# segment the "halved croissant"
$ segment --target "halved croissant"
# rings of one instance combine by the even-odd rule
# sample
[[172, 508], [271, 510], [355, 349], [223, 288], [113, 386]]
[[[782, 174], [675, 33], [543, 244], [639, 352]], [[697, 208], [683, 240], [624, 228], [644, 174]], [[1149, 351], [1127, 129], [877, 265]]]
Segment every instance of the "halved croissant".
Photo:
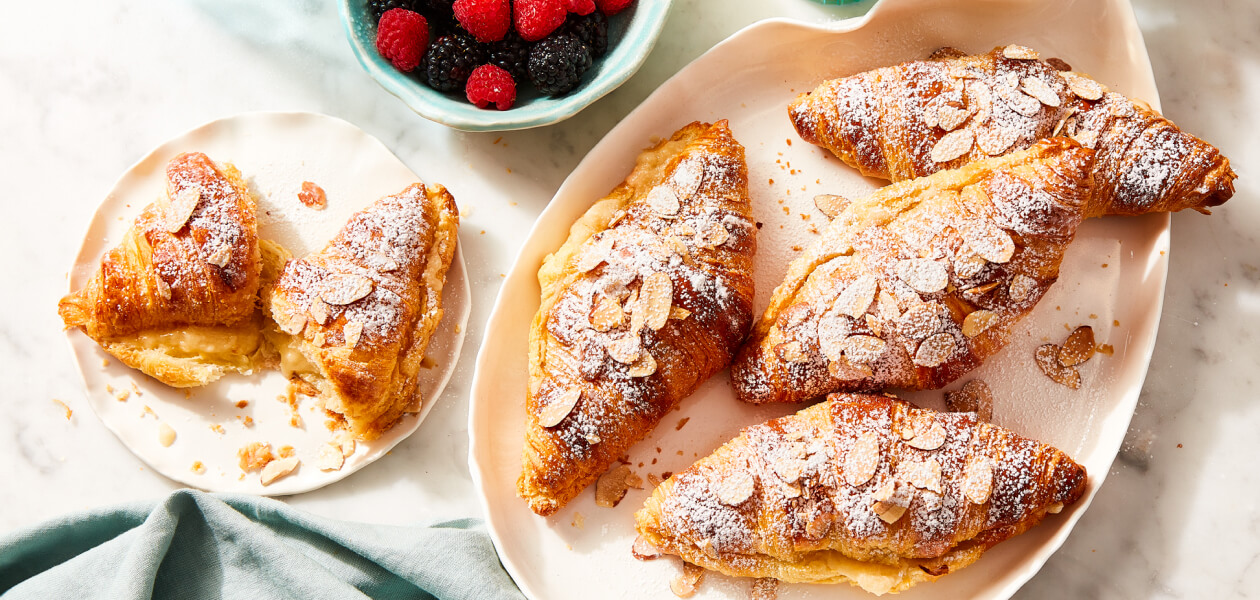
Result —
[[725, 120], [712, 124], [692, 123], [641, 155], [632, 173], [609, 196], [595, 203], [573, 226], [563, 247], [545, 259], [538, 275], [543, 299], [530, 331], [527, 427], [518, 493], [541, 516], [555, 512], [596, 479], [633, 444], [644, 438], [675, 405], [729, 363], [752, 321], [753, 281], [750, 273], [755, 244], [743, 147], [733, 138]]
[[866, 175], [900, 182], [1027, 147], [1052, 135], [1069, 135], [1098, 152], [1094, 170], [1098, 190], [1085, 216], [1175, 211], [1190, 208], [1204, 213], [1232, 197], [1234, 172], [1217, 148], [1185, 132], [1144, 104], [1110, 91], [1085, 75], [1056, 68], [1068, 66], [1057, 59], [1042, 62], [1030, 48], [1011, 46], [971, 57], [956, 51], [938, 52], [933, 60], [909, 62], [824, 82], [789, 105], [789, 116], [802, 139], [822, 146]]
[[707, 457], [661, 483], [635, 517], [641, 540], [659, 551], [680, 556], [685, 561], [732, 576], [780, 579], [787, 582], [828, 583], [848, 582], [876, 594], [898, 592], [968, 566], [994, 545], [1023, 532], [1082, 496], [1087, 484], [1086, 470], [1061, 451], [993, 425], [977, 421], [973, 413], [941, 413], [917, 408], [889, 396], [836, 394], [793, 415], [749, 428]]

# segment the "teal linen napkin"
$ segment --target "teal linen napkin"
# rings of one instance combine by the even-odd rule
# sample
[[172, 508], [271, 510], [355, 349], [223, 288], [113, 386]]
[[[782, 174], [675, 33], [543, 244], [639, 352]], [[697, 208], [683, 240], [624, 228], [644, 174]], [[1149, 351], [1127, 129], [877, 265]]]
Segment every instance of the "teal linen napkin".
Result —
[[501, 566], [489, 537], [475, 519], [462, 519], [425, 526], [379, 526], [337, 521], [306, 514], [275, 500], [245, 495], [213, 495], [191, 490], [178, 490], [159, 503], [138, 503], [68, 515], [0, 538], [0, 593], [4, 598], [141, 599], [149, 598], [208, 599], [326, 598], [425, 599], [519, 599], [523, 597]]

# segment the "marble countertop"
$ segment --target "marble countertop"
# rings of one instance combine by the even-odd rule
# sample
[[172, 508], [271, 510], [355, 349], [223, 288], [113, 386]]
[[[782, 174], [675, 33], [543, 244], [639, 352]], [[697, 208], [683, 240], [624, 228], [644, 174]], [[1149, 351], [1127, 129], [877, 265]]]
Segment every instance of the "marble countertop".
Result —
[[[568, 122], [542, 129], [496, 134], [465, 134], [425, 121], [380, 88], [358, 67], [342, 34], [334, 2], [217, 0], [71, 2], [50, 8], [35, 2], [10, 3], [0, 30], [0, 216], [0, 278], [7, 293], [0, 328], [0, 466], [0, 533], [75, 510], [164, 495], [178, 485], [148, 470], [92, 415], [54, 310], [91, 211], [121, 172], [162, 141], [210, 119], [252, 110], [308, 110], [344, 118], [379, 138], [422, 177], [447, 182], [464, 210], [462, 239], [475, 300], [463, 358], [450, 385], [420, 430], [382, 459], [336, 485], [286, 499], [293, 506], [332, 517], [402, 524], [479, 513], [467, 468], [467, 396], [482, 329], [501, 281], [532, 222], [576, 163], [614, 124], [678, 69], [742, 26], [773, 15], [822, 22], [859, 14], [867, 7], [825, 7], [803, 0], [677, 0], [663, 37], [643, 69], [628, 83]], [[1019, 598], [1121, 598], [1244, 597], [1260, 591], [1260, 473], [1250, 462], [1254, 432], [1260, 430], [1260, 404], [1254, 403], [1260, 370], [1260, 185], [1253, 176], [1260, 128], [1260, 9], [1246, 0], [1199, 3], [1174, 0], [1134, 0], [1168, 117], [1221, 147], [1240, 173], [1237, 196], [1210, 219], [1194, 214], [1174, 215], [1169, 283], [1155, 354], [1128, 437], [1107, 481], [1066, 544], [1019, 594]], [[68, 420], [54, 398], [74, 409]]]

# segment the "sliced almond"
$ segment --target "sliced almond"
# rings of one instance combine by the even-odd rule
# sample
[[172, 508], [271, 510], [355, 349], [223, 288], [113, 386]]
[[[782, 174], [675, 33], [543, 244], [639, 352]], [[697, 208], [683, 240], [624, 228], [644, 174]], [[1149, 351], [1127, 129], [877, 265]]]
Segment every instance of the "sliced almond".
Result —
[[1018, 87], [1012, 86], [1010, 87], [999, 85], [996, 89], [998, 95], [1006, 106], [1012, 110], [1026, 117], [1032, 117], [1036, 115], [1040, 112], [1042, 105], [1038, 100], [1020, 90]]
[[945, 289], [949, 281], [948, 271], [942, 263], [931, 259], [920, 258], [902, 260], [897, 263], [896, 270], [898, 277], [913, 289], [921, 293], [928, 294], [938, 292]]
[[857, 438], [846, 456], [844, 466], [844, 474], [845, 480], [849, 485], [857, 487], [865, 484], [873, 477], [880, 463], [880, 436], [873, 431], [863, 431]]
[[671, 590], [677, 597], [684, 598], [688, 598], [694, 595], [703, 581], [704, 569], [690, 563], [684, 562], [682, 572], [674, 577], [671, 581], [670, 586]]
[[267, 486], [276, 481], [294, 472], [300, 464], [300, 460], [295, 456], [288, 456], [267, 463], [260, 475], [260, 481], [263, 486]]
[[1093, 130], [1087, 130], [1076, 133], [1073, 137], [1078, 143], [1087, 148], [1093, 149], [1097, 142], [1098, 138], [1098, 132]]
[[956, 349], [955, 340], [951, 334], [944, 332], [930, 336], [922, 342], [915, 354], [913, 362], [917, 365], [932, 368], [939, 366], [948, 360], [954, 353]]
[[612, 329], [622, 324], [624, 320], [624, 313], [619, 302], [607, 296], [601, 295], [597, 297], [591, 317], [591, 324], [596, 331], [604, 332]]
[[938, 493], [942, 492], [942, 469], [940, 463], [934, 458], [929, 458], [924, 461], [908, 461], [902, 463], [904, 480], [918, 488], [930, 490]]
[[930, 153], [931, 160], [938, 163], [948, 162], [964, 155], [970, 151], [975, 141], [974, 133], [969, 129], [959, 129], [945, 134], [933, 147]]
[[308, 312], [312, 320], [321, 325], [328, 323], [330, 314], [328, 305], [318, 297], [311, 297], [310, 304]]
[[628, 367], [627, 374], [636, 378], [646, 377], [655, 373], [658, 367], [658, 363], [650, 353], [645, 351], [640, 353], [640, 357]]
[[613, 248], [614, 238], [606, 235], [596, 242], [588, 244], [583, 250], [577, 261], [576, 268], [579, 273], [585, 273], [590, 271], [610, 258]]
[[688, 160], [679, 163], [671, 175], [670, 182], [680, 198], [690, 198], [698, 192], [705, 175], [705, 171], [702, 165], [695, 161]]
[[667, 186], [657, 186], [650, 191], [647, 196], [647, 203], [654, 213], [664, 216], [674, 216], [679, 212], [680, 206], [680, 202], [678, 196], [672, 188]]
[[375, 282], [370, 278], [360, 274], [352, 273], [331, 273], [321, 282], [319, 295], [322, 300], [332, 305], [346, 305], [363, 298], [372, 292]]
[[882, 520], [889, 524], [895, 523], [904, 515], [914, 498], [915, 490], [913, 486], [889, 478], [872, 495], [872, 499], [876, 501], [871, 508]]
[[321, 347], [325, 346], [326, 342], [326, 331], [321, 329], [314, 332], [314, 333], [311, 337], [310, 343], [317, 347]]
[[963, 290], [963, 294], [967, 296], [969, 300], [973, 301], [977, 298], [996, 288], [999, 284], [999, 282], [990, 282], [985, 284]]
[[1003, 264], [1010, 261], [1016, 248], [1014, 242], [1009, 234], [991, 221], [979, 219], [964, 222], [959, 225], [959, 233], [973, 252], [980, 257], [989, 262]]
[[755, 480], [751, 474], [743, 470], [737, 470], [722, 478], [714, 487], [715, 494], [722, 503], [732, 506], [736, 506], [743, 503], [753, 494], [755, 487]]
[[669, 314], [669, 319], [678, 320], [686, 320], [692, 313], [688, 310], [679, 306], [675, 305], [671, 307]]
[[844, 356], [852, 363], [868, 365], [877, 360], [882, 354], [886, 347], [886, 341], [873, 336], [859, 334], [848, 336], [843, 343]]
[[667, 323], [672, 302], [672, 281], [666, 273], [654, 272], [645, 278], [640, 290], [639, 304], [644, 310], [644, 324], [654, 330], [658, 330]]
[[923, 107], [921, 115], [923, 124], [929, 129], [937, 128], [939, 124], [939, 104], [935, 102], [929, 102]]
[[883, 328], [880, 319], [871, 314], [865, 314], [865, 320], [866, 324], [874, 336], [878, 338], [883, 336]]
[[969, 313], [965, 318], [962, 327], [962, 331], [965, 336], [973, 338], [979, 335], [989, 328], [993, 325], [999, 322], [1000, 316], [995, 312], [988, 310], [981, 309]]
[[902, 312], [899, 303], [894, 295], [883, 290], [881, 290], [878, 295], [877, 311], [881, 319], [891, 323], [896, 321], [901, 316]]
[[988, 385], [983, 380], [970, 380], [957, 392], [947, 392], [945, 396], [946, 409], [952, 412], [969, 412], [976, 413], [976, 418], [982, 422], [990, 422], [992, 418], [993, 404], [992, 393]]
[[1039, 77], [1026, 77], [1021, 80], [1021, 91], [1038, 100], [1041, 104], [1052, 107], [1056, 107], [1060, 106], [1061, 102], [1059, 95], [1052, 87]]
[[983, 504], [988, 501], [992, 490], [993, 478], [993, 465], [991, 459], [984, 457], [976, 457], [967, 464], [962, 483], [962, 490], [967, 499], [976, 504]]
[[791, 341], [776, 346], [780, 356], [785, 361], [792, 363], [802, 363], [810, 361], [809, 355], [805, 352], [800, 342], [796, 341]]
[[776, 600], [779, 583], [779, 580], [767, 577], [753, 579], [751, 584], [749, 594], [750, 600]]
[[633, 332], [611, 341], [607, 345], [606, 350], [611, 357], [618, 362], [629, 365], [637, 362], [642, 351], [640, 338], [638, 334]]
[[907, 441], [908, 445], [915, 448], [928, 451], [935, 450], [943, 445], [947, 438], [947, 431], [940, 422], [933, 420], [929, 426], [923, 431], [917, 431], [914, 437]]
[[1071, 367], [1086, 362], [1096, 353], [1096, 347], [1091, 326], [1082, 326], [1077, 328], [1072, 332], [1064, 343], [1058, 354], [1058, 360], [1061, 365]]
[[573, 387], [558, 395], [553, 395], [549, 403], [540, 409], [538, 415], [538, 424], [543, 427], [552, 427], [558, 425], [575, 407], [583, 393], [581, 388]]
[[361, 338], [364, 328], [364, 324], [358, 320], [347, 321], [343, 329], [343, 334], [346, 346], [351, 349], [356, 348]]
[[1077, 96], [1086, 100], [1098, 100], [1102, 97], [1106, 90], [1104, 86], [1091, 78], [1069, 71], [1060, 72], [1060, 76], [1066, 81], [1070, 90]]
[[1035, 50], [1025, 46], [1015, 44], [1011, 44], [1003, 48], [1003, 54], [1007, 59], [1022, 60], [1035, 60], [1040, 57], [1039, 53]]
[[978, 274], [989, 262], [978, 255], [973, 254], [955, 261], [954, 265], [956, 274], [962, 279], [968, 279]]
[[301, 313], [290, 313], [277, 316], [276, 322], [278, 327], [284, 332], [291, 335], [297, 335], [301, 334], [308, 320], [306, 315]]
[[833, 303], [832, 308], [841, 314], [847, 315], [854, 318], [859, 318], [866, 313], [874, 299], [878, 290], [878, 281], [873, 275], [867, 274], [859, 277], [848, 286], [836, 299]]
[[852, 381], [870, 377], [873, 375], [873, 371], [869, 366], [860, 364], [854, 364], [843, 358], [829, 362], [828, 367], [828, 372], [833, 377], [845, 381]]
[[1035, 352], [1035, 358], [1036, 362], [1044, 374], [1052, 380], [1071, 389], [1079, 389], [1081, 378], [1075, 367], [1061, 365], [1058, 358], [1060, 350], [1059, 346], [1052, 344], [1045, 344], [1038, 347]]
[[704, 245], [708, 247], [717, 247], [723, 245], [729, 238], [729, 231], [720, 223], [713, 223], [705, 235]]
[[155, 276], [156, 284], [156, 288], [160, 297], [166, 300], [170, 300], [172, 297], [172, 291], [170, 285], [159, 275]]
[[1049, 514], [1059, 514], [1064, 507], [1063, 503], [1059, 502], [1055, 502], [1047, 507], [1046, 512]]
[[329, 443], [336, 446], [340, 451], [343, 457], [350, 457], [355, 453], [357, 444], [352, 434], [345, 430], [338, 430], [332, 437]]
[[158, 435], [159, 443], [164, 447], [168, 447], [172, 445], [176, 438], [176, 432], [172, 427], [165, 423], [161, 423], [159, 426]]
[[817, 334], [821, 352], [831, 361], [840, 360], [844, 350], [844, 342], [850, 334], [850, 328], [849, 321], [837, 315], [826, 315], [819, 320], [817, 327]]
[[369, 259], [369, 263], [373, 268], [379, 272], [385, 273], [395, 271], [399, 269], [398, 263], [391, 257], [383, 253], [373, 253]]
[[946, 104], [939, 107], [937, 111], [937, 126], [946, 131], [953, 131], [962, 125], [972, 113], [967, 109]]
[[[990, 156], [999, 156], [1012, 146], [1019, 137], [1020, 133], [1018, 128], [1004, 125], [999, 121], [995, 120], [982, 130], [976, 133], [976, 145], [986, 154]], [[1033, 105], [1040, 106], [1036, 101], [1029, 97], [1025, 96]]]
[[321, 446], [318, 452], [316, 463], [317, 467], [323, 471], [333, 471], [340, 470], [344, 464], [345, 457], [338, 446], [331, 444], [326, 444]]
[[850, 200], [842, 196], [831, 194], [819, 194], [814, 197], [814, 201], [816, 208], [829, 218], [834, 218], [845, 210], [850, 203]]
[[627, 212], [624, 210], [618, 210], [610, 220], [607, 227], [612, 228], [618, 223], [626, 216]]
[[634, 541], [632, 547], [632, 555], [639, 560], [651, 560], [661, 556], [661, 551], [640, 535]]
[[805, 457], [801, 455], [782, 454], [775, 457], [771, 462], [772, 469], [784, 482], [789, 484], [794, 483], [800, 479], [806, 467]]
[[206, 260], [207, 263], [221, 268], [226, 267], [231, 257], [231, 247], [226, 243], [222, 243], [218, 247]]
[[597, 505], [607, 508], [615, 507], [621, 501], [629, 487], [627, 483], [627, 478], [631, 473], [629, 465], [619, 464], [602, 475], [597, 480], [595, 493]]
[[1021, 302], [1027, 299], [1034, 293], [1038, 286], [1038, 282], [1032, 278], [1022, 274], [1017, 274], [1012, 277], [1009, 287], [1008, 296], [1014, 301]]
[[166, 208], [164, 216], [165, 228], [169, 233], [177, 233], [189, 220], [201, 200], [201, 191], [199, 187], [193, 186], [182, 190], [172, 198]]

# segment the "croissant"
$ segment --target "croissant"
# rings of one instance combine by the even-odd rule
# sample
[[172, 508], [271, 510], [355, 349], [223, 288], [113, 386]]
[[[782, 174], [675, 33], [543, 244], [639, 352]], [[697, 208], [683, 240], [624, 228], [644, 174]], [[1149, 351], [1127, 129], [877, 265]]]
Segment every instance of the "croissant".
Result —
[[442, 316], [441, 294], [457, 243], [458, 213], [453, 197], [443, 186], [414, 183], [399, 193], [382, 199], [352, 216], [336, 237], [319, 252], [286, 263], [275, 285], [263, 293], [265, 308], [272, 321], [265, 333], [279, 351], [282, 373], [312, 387], [323, 408], [344, 420], [349, 430], [360, 439], [373, 440], [407, 414], [419, 411], [422, 399], [415, 392], [424, 352]]
[[[166, 167], [167, 187], [165, 196], [144, 208], [119, 245], [106, 253], [94, 275], [83, 288], [62, 298], [58, 310], [67, 328], [77, 327], [122, 362], [174, 387], [203, 386], [230, 371], [248, 372], [268, 361], [268, 353], [259, 331], [257, 299], [264, 264], [256, 229], [255, 202], [234, 165], [218, 165], [202, 153], [183, 153], [172, 159]], [[268, 243], [267, 256], [273, 261], [283, 250]]]
[[660, 484], [636, 515], [636, 554], [644, 558], [654, 551], [681, 556], [684, 561], [732, 576], [770, 578], [788, 582], [823, 583], [848, 582], [876, 594], [902, 591], [972, 564], [989, 548], [1038, 524], [1045, 516], [1079, 500], [1087, 484], [1086, 470], [1061, 451], [976, 419], [975, 413], [943, 413], [920, 409], [886, 395], [837, 395], [792, 415], [748, 428], [712, 454]]
[[877, 391], [890, 388], [938, 389], [976, 367], [1003, 346], [1013, 324], [1029, 312], [1057, 278], [1064, 251], [1074, 237], [1092, 193], [1090, 173], [1094, 152], [1065, 137], [1043, 141], [1025, 150], [882, 188], [866, 199], [853, 202], [829, 224], [823, 234], [789, 265], [784, 281], [775, 289], [766, 311], [731, 367], [732, 381], [738, 398], [751, 403], [805, 401], [833, 391]]
[[669, 411], [712, 375], [727, 366], [752, 322], [753, 280], [750, 274], [755, 243], [743, 147], [733, 138], [725, 120], [713, 124], [693, 123], [641, 154], [632, 173], [605, 198], [595, 203], [572, 227], [566, 243], [545, 259], [538, 275], [543, 297], [530, 331], [526, 439], [518, 493], [539, 515], [551, 515], [596, 479], [632, 445], [645, 437]]
[[1110, 91], [1089, 77], [1072, 71], [1059, 59], [1039, 60], [1034, 49], [1014, 45], [971, 57], [949, 48], [929, 60], [909, 62], [824, 82], [813, 91], [799, 96], [789, 107], [789, 116], [802, 139], [824, 147], [865, 175], [900, 182], [1030, 146], [1038, 140], [1057, 135], [1069, 135], [1098, 152], [1094, 172], [1098, 193], [1085, 215], [1116, 214], [1132, 215], [1193, 209], [1204, 213], [1233, 196], [1235, 171], [1215, 147], [1185, 132], [1144, 104]]

